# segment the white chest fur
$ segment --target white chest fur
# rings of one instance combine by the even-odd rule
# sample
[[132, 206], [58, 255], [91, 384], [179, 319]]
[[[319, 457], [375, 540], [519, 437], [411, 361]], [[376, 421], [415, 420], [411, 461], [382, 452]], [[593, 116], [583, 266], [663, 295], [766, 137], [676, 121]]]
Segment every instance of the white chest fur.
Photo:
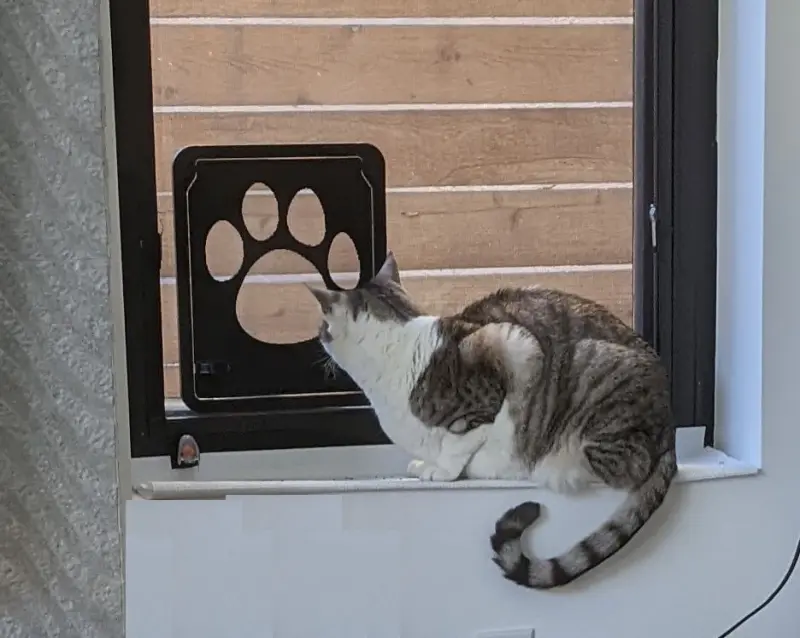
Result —
[[371, 402], [384, 431], [390, 440], [414, 457], [433, 462], [439, 457], [442, 447], [444, 430], [440, 428], [431, 428], [425, 425], [411, 414], [406, 401], [406, 407], [399, 409], [391, 403], [370, 398]]
[[432, 459], [438, 456], [442, 443], [443, 431], [437, 428], [428, 428], [410, 412], [409, 396], [421, 374], [429, 364], [432, 354], [441, 346], [436, 317], [423, 316], [416, 318], [402, 326], [394, 326], [365, 330], [358, 349], [358, 361], [352, 354], [348, 371], [364, 392], [376, 413], [386, 435], [396, 444], [413, 456], [425, 459]]

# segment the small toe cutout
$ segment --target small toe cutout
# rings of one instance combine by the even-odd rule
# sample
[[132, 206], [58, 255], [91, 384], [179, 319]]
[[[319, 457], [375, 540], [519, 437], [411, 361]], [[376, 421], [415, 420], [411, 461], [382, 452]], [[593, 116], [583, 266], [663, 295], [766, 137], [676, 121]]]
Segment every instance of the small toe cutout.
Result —
[[296, 194], [290, 204], [287, 217], [288, 230], [296, 240], [308, 246], [315, 246], [321, 243], [325, 236], [326, 227], [323, 207], [316, 193], [310, 189], [303, 189]]
[[206, 265], [211, 276], [216, 280], [221, 282], [228, 281], [238, 273], [242, 265], [244, 256], [243, 242], [239, 233], [231, 223], [225, 220], [219, 220], [212, 226], [206, 238], [205, 247], [205, 253]]
[[246, 191], [242, 203], [242, 213], [245, 225], [250, 235], [255, 239], [261, 241], [266, 240], [274, 234], [278, 226], [278, 205], [273, 191], [263, 183], [257, 182]]
[[360, 271], [360, 264], [355, 244], [347, 233], [339, 232], [334, 238], [331, 244], [328, 256], [328, 266], [334, 283], [344, 289], [353, 289], [357, 285]]

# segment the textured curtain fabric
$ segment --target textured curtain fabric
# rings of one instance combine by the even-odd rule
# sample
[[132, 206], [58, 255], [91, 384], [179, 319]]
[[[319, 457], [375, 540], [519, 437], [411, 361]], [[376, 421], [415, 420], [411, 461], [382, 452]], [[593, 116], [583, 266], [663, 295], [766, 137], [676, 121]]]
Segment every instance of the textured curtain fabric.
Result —
[[0, 0], [0, 635], [4, 638], [114, 638], [123, 636], [121, 559], [112, 380], [112, 349], [104, 146], [99, 39], [101, 25], [99, 0]]

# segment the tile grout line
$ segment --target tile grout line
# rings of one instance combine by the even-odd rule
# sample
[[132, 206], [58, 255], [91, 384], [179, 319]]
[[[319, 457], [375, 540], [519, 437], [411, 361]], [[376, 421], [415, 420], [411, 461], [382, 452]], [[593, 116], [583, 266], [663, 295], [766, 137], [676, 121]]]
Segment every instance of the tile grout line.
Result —
[[432, 112], [475, 111], [490, 111], [577, 110], [608, 109], [632, 109], [633, 101], [588, 101], [586, 102], [533, 102], [473, 103], [405, 103], [383, 104], [344, 104], [258, 105], [162, 105], [153, 107], [154, 115], [234, 114], [352, 113]]
[[[422, 194], [455, 193], [508, 192], [528, 192], [551, 191], [565, 192], [595, 190], [630, 190], [634, 187], [632, 182], [582, 182], [578, 183], [562, 183], [491, 185], [458, 185], [410, 187], [391, 187], [386, 189], [386, 194]], [[274, 196], [273, 192], [268, 189], [250, 190], [248, 196]], [[303, 189], [296, 194], [305, 196], [314, 195], [313, 191], [309, 189]], [[157, 197], [172, 197], [173, 193], [169, 191], [158, 191]]]
[[204, 16], [200, 17], [151, 17], [150, 22], [151, 26], [167, 27], [172, 26], [254, 26], [277, 27], [285, 26], [296, 27], [362, 27], [431, 26], [457, 26], [461, 27], [476, 26], [487, 27], [502, 26], [549, 27], [574, 26], [627, 26], [633, 24], [633, 16], [586, 17], [578, 16], [531, 17], [522, 16], [449, 17], [269, 17], [246, 16], [237, 17]]
[[[515, 267], [460, 268], [450, 269], [433, 269], [405, 270], [401, 271], [401, 276], [405, 279], [443, 278], [476, 277], [481, 276], [492, 277], [532, 275], [625, 272], [632, 271], [632, 264], [628, 263], [621, 264], [603, 264]], [[321, 282], [321, 276], [317, 273], [290, 273], [286, 274], [265, 274], [249, 275], [245, 277], [243, 283], [256, 284], [295, 284]], [[331, 273], [333, 280], [354, 280], [358, 278], [358, 273], [352, 272]], [[169, 276], [165, 276], [160, 279], [162, 286], [174, 286], [177, 278]]]

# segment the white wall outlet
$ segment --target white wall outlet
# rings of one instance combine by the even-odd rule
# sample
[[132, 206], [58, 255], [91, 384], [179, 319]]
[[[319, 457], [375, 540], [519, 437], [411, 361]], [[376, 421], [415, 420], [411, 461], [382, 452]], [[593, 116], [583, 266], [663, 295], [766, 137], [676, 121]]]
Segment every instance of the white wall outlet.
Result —
[[535, 629], [529, 628], [522, 628], [518, 629], [513, 629], [493, 630], [483, 631], [475, 635], [475, 638], [536, 638], [536, 634]]

